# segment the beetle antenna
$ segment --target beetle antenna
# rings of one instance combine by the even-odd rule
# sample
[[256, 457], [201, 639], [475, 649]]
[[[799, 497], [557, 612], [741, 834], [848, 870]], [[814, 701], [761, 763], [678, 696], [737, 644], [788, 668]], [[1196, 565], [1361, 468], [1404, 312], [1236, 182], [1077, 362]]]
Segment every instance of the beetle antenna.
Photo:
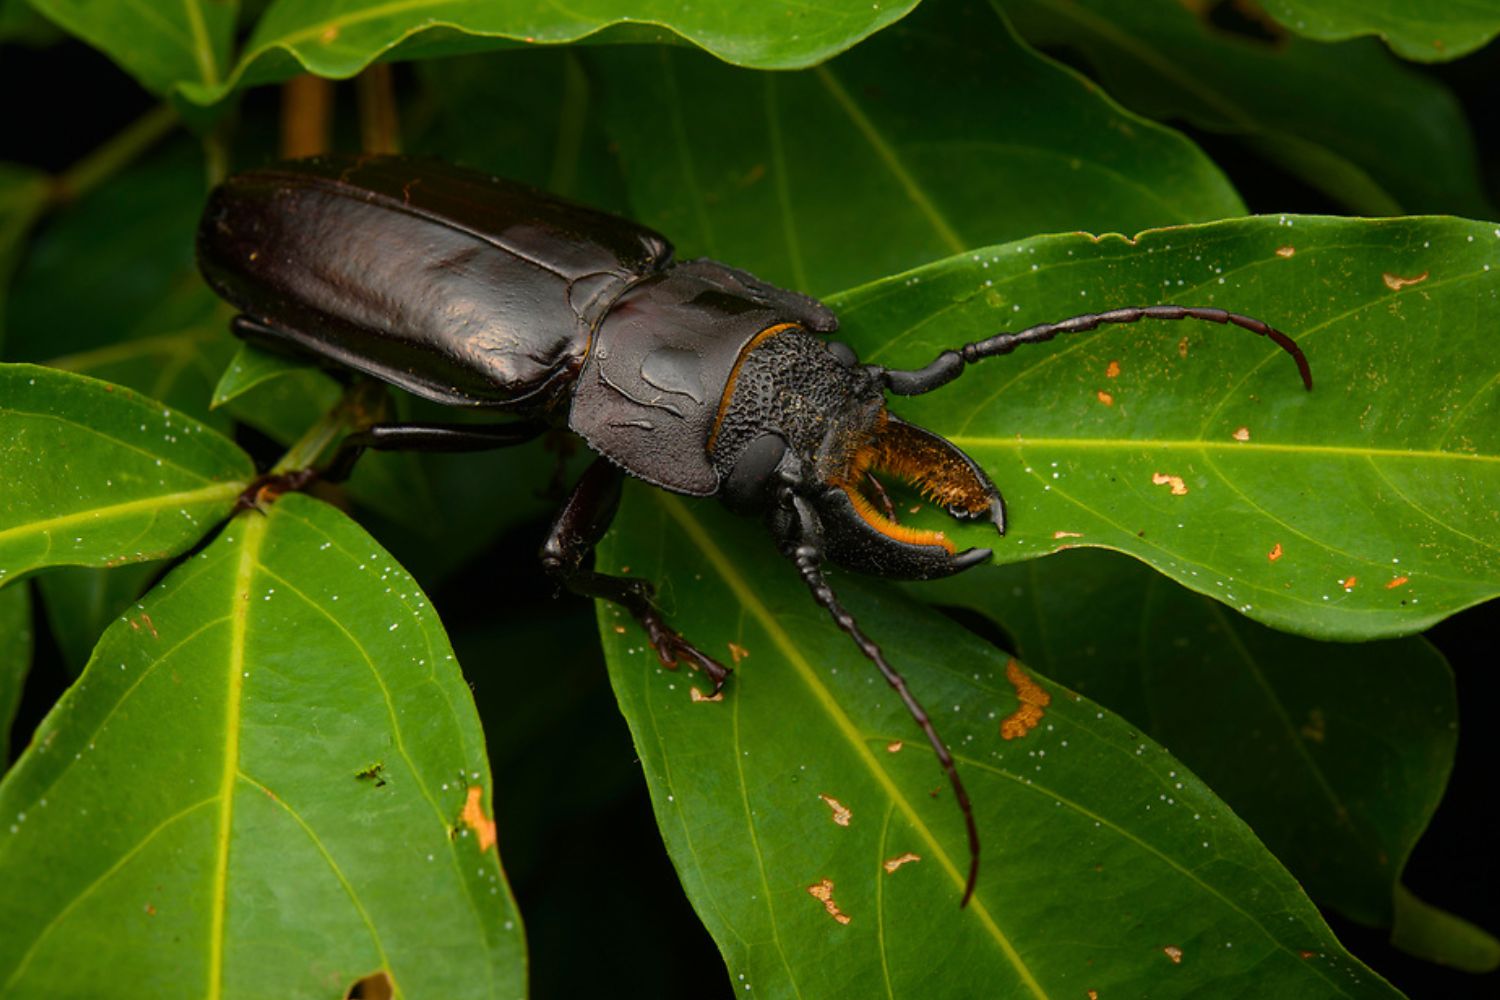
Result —
[[958, 349], [945, 351], [925, 367], [913, 370], [875, 369], [887, 389], [898, 395], [918, 395], [940, 387], [957, 378], [967, 365], [986, 358], [1010, 353], [1021, 345], [1045, 342], [1061, 334], [1091, 331], [1102, 325], [1135, 323], [1142, 319], [1177, 320], [1192, 319], [1236, 326], [1267, 337], [1294, 359], [1305, 387], [1310, 391], [1313, 384], [1308, 361], [1300, 348], [1289, 336], [1258, 319], [1215, 308], [1168, 305], [1116, 308], [1107, 312], [1081, 315], [1059, 322], [1037, 325], [1015, 333], [1004, 332]]
[[980, 851], [980, 843], [972, 806], [952, 756], [923, 707], [911, 692], [901, 674], [886, 660], [880, 647], [863, 633], [854, 617], [844, 608], [822, 573], [821, 527], [815, 514], [802, 498], [794, 497], [793, 502], [799, 516], [801, 536], [790, 555], [817, 603], [828, 611], [840, 629], [850, 636], [863, 655], [872, 662], [899, 696], [913, 718], [926, 736], [949, 781], [965, 821], [970, 851], [970, 864], [960, 907], [966, 907], [976, 888]]

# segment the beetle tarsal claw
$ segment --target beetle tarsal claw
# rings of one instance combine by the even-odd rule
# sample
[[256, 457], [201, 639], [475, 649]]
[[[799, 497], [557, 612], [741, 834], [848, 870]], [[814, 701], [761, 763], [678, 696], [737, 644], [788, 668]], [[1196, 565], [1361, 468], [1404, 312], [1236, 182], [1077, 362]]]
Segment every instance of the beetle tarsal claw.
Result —
[[722, 689], [731, 671], [714, 659], [701, 651], [662, 621], [659, 616], [652, 614], [642, 619], [649, 640], [663, 665], [674, 670], [683, 663], [700, 670], [714, 683], [714, 695]]

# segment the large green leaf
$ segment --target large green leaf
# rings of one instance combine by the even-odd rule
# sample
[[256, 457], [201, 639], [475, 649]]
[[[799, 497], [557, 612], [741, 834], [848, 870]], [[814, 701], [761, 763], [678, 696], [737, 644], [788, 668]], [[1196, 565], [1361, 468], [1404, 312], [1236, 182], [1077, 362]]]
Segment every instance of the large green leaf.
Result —
[[12, 273], [20, 257], [20, 250], [32, 225], [44, 209], [51, 189], [49, 178], [42, 172], [0, 161], [0, 344], [4, 343], [5, 325], [5, 308]]
[[0, 589], [0, 774], [8, 766], [11, 726], [16, 714], [25, 680], [30, 668], [33, 648], [31, 596], [29, 586], [23, 585]]
[[26, 0], [0, 0], [0, 43], [19, 43], [41, 47], [62, 37], [57, 29], [39, 15]]
[[516, 997], [524, 992], [524, 949], [517, 915], [494, 849], [490, 779], [477, 715], [442, 628], [418, 587], [362, 530], [326, 504], [290, 495], [263, 514], [243, 513], [203, 553], [184, 564], [107, 632], [83, 677], [44, 721], [31, 748], [0, 787], [0, 811], [9, 827], [0, 844], [0, 982], [7, 997], [54, 997], [97, 993], [102, 968], [117, 992], [158, 997], [334, 997], [381, 969], [404, 997]]
[[1238, 135], [1249, 147], [1360, 214], [1443, 212], [1482, 217], [1492, 211], [1480, 185], [1470, 127], [1452, 93], [1437, 81], [1404, 66], [1372, 38], [1330, 46], [1293, 37], [1271, 43], [1226, 32], [1178, 2], [1128, 0], [1002, 0], [1026, 38], [1036, 43], [1084, 52], [1115, 96], [1137, 111], [1157, 118], [1186, 119], [1202, 128]]
[[988, 361], [937, 393], [895, 403], [894, 410], [950, 438], [987, 468], [1010, 505], [1010, 533], [956, 525], [934, 514], [916, 521], [948, 529], [960, 542], [993, 547], [1000, 562], [1017, 561], [1078, 544], [1127, 551], [1188, 586], [1271, 625], [1320, 637], [1360, 639], [1411, 633], [1500, 591], [1500, 376], [1490, 333], [1500, 309], [1500, 227], [1452, 219], [1354, 220], [1281, 216], [1148, 232], [1135, 241], [1079, 235], [1044, 237], [965, 255], [835, 297], [847, 335], [867, 360], [895, 366], [922, 365], [944, 348], [1086, 310], [1174, 301], [1259, 315], [1297, 338], [1306, 351], [1318, 387], [1304, 393], [1290, 358], [1247, 331], [1198, 323], [1150, 323], [1067, 337]]
[[1457, 741], [1457, 706], [1451, 672], [1440, 653], [1419, 637], [1357, 644], [1324, 643], [1266, 629], [1118, 554], [1081, 550], [1021, 565], [988, 567], [912, 590], [916, 597], [979, 609], [1003, 625], [1026, 663], [1139, 724], [1213, 788], [1288, 867], [1315, 900], [1363, 923], [1392, 927], [1401, 870], [1444, 793]]
[[678, 39], [699, 46], [730, 63], [765, 69], [808, 66], [831, 56], [906, 15], [917, 0], [830, 0], [816, 7], [778, 0], [749, 5], [692, 4], [679, 0], [575, 0], [567, 6], [552, 4], [479, 4], [453, 0], [409, 0], [393, 3], [376, 0], [276, 0], [259, 20], [224, 86], [202, 85], [193, 76], [179, 76], [185, 96], [204, 104], [218, 101], [235, 87], [283, 79], [304, 71], [335, 78], [350, 77], [376, 59], [427, 58], [498, 48], [579, 41], [632, 41]]
[[[941, 773], [902, 703], [812, 599], [775, 547], [716, 506], [642, 490], [631, 493], [618, 526], [599, 555], [598, 567], [656, 581], [672, 623], [713, 655], [740, 660], [721, 701], [705, 701], [703, 679], [664, 671], [639, 631], [614, 606], [601, 607], [600, 620], [613, 682], [637, 743], [663, 834], [692, 901], [726, 956], [734, 984], [758, 995], [820, 997], [1047, 996], [1193, 996], [1254, 990], [1275, 998], [1397, 995], [1341, 949], [1295, 882], [1201, 781], [1127, 722], [1043, 678], [1031, 678], [990, 646], [899, 594], [840, 575], [834, 585], [932, 713], [957, 758], [978, 817], [986, 851], [976, 894], [967, 910], [958, 907], [967, 859], [961, 819]], [[1048, 696], [1030, 732], [1007, 741], [1000, 730], [1029, 684]]]
[[38, 361], [112, 345], [129, 335], [161, 335], [206, 323], [216, 301], [198, 276], [194, 260], [194, 239], [205, 188], [201, 154], [185, 139], [153, 152], [53, 215], [34, 241], [17, 271], [11, 297], [6, 360]]
[[166, 93], [179, 84], [190, 81], [205, 87], [217, 85], [226, 74], [239, 0], [189, 0], [97, 3], [92, 0], [30, 0], [32, 6], [63, 28], [102, 50], [150, 91]]
[[167, 557], [191, 547], [228, 513], [254, 473], [250, 459], [231, 442], [196, 421], [126, 389], [86, 377], [29, 365], [0, 365], [0, 584], [9, 583], [32, 570], [61, 565], [108, 566]]
[[1293, 0], [1259, 0], [1266, 11], [1289, 29], [1305, 36], [1323, 40], [1338, 40], [1360, 35], [1377, 34], [1401, 56], [1418, 61], [1439, 61], [1457, 58], [1484, 45], [1500, 31], [1500, 5], [1490, 0]]
[[1074, 230], [1136, 232], [1143, 228], [1241, 215], [1244, 207], [1218, 168], [1184, 137], [1124, 110], [1081, 77], [1025, 47], [990, 3], [933, 4], [828, 65], [792, 75], [745, 72], [678, 48], [619, 48], [590, 52], [609, 128], [618, 145], [635, 215], [670, 236], [685, 255], [706, 254], [746, 268], [767, 279], [819, 295], [968, 249], [1040, 232]]
[[215, 382], [236, 347], [223, 324], [212, 323], [158, 335], [135, 337], [91, 350], [52, 359], [48, 366], [125, 386], [193, 417], [221, 432], [230, 430], [230, 422], [225, 414], [212, 412], [210, 400]]

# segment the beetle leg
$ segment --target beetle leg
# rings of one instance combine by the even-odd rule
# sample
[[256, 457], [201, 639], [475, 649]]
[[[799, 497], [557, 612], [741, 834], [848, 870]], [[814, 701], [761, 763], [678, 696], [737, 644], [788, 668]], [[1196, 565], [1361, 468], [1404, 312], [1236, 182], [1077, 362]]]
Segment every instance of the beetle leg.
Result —
[[652, 603], [653, 587], [643, 580], [618, 577], [582, 568], [583, 559], [602, 537], [617, 510], [621, 494], [622, 471], [606, 459], [598, 458], [586, 469], [555, 520], [540, 553], [543, 568], [569, 590], [582, 596], [607, 600], [621, 605], [639, 621], [663, 665], [674, 670], [681, 661], [697, 667], [713, 682], [715, 694], [722, 688], [730, 670], [692, 645], [666, 624]]
[[550, 429], [548, 424], [535, 421], [516, 421], [492, 425], [429, 423], [375, 424], [345, 437], [323, 477], [330, 482], [340, 482], [348, 478], [355, 462], [365, 449], [440, 452], [466, 452], [498, 449], [527, 443]]
[[893, 394], [910, 396], [929, 392], [956, 379], [967, 365], [986, 358], [1010, 353], [1020, 345], [1045, 342], [1061, 334], [1091, 331], [1102, 325], [1135, 323], [1142, 319], [1177, 320], [1192, 319], [1236, 326], [1269, 338], [1294, 359], [1306, 388], [1311, 391], [1312, 379], [1306, 356], [1291, 338], [1258, 319], [1214, 308], [1167, 305], [1121, 308], [1102, 313], [1082, 315], [1058, 322], [1034, 326], [1015, 333], [1001, 333], [981, 341], [969, 343], [959, 349], [945, 351], [923, 368], [912, 370], [892, 370], [870, 365], [870, 370]]
[[927, 738], [947, 776], [965, 820], [971, 856], [968, 875], [960, 906], [966, 906], [974, 891], [977, 879], [980, 845], [972, 807], [952, 756], [939, 736], [929, 716], [909, 689], [900, 673], [886, 660], [880, 647], [863, 633], [856, 620], [842, 605], [823, 575], [822, 527], [816, 512], [804, 498], [792, 494], [790, 500], [796, 516], [788, 523], [788, 530], [795, 534], [786, 548], [816, 602], [828, 612], [840, 629], [849, 635], [864, 656], [871, 660], [898, 695]]

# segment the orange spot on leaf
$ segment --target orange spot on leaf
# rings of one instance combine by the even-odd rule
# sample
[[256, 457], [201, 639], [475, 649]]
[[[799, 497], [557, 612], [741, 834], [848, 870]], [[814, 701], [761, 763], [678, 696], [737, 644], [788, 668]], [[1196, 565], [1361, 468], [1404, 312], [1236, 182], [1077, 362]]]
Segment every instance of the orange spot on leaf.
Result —
[[749, 651], [745, 648], [731, 641], [728, 646], [732, 659], [734, 665], [738, 665], [741, 661], [750, 655]]
[[1108, 364], [1105, 373], [1106, 377], [1111, 379], [1116, 378], [1120, 374], [1121, 368], [1118, 360], [1111, 360]]
[[885, 749], [890, 753], [897, 753], [902, 749], [904, 745], [903, 741], [897, 740], [888, 743]]
[[1235, 441], [1246, 442], [1250, 440], [1251, 435], [1248, 427], [1242, 426], [1233, 431], [1232, 436]]
[[320, 41], [325, 44], [329, 44], [336, 40], [340, 33], [340, 28], [336, 25], [329, 25], [320, 35]]
[[1171, 494], [1177, 496], [1185, 495], [1190, 491], [1180, 476], [1170, 475], [1155, 472], [1151, 478], [1154, 485], [1169, 485]]
[[690, 687], [690, 695], [691, 701], [695, 703], [706, 702], [721, 702], [723, 699], [723, 691], [716, 692], [712, 695], [706, 695], [695, 686]]
[[1425, 271], [1420, 274], [1410, 278], [1404, 278], [1388, 272], [1382, 275], [1383, 283], [1393, 291], [1398, 291], [1408, 286], [1418, 284], [1428, 279], [1430, 272]]
[[1060, 530], [1054, 532], [1052, 537], [1056, 540], [1066, 538], [1076, 538], [1083, 537], [1082, 533]]
[[1162, 949], [1165, 955], [1175, 964], [1181, 964], [1183, 953], [1180, 947], [1168, 945]]
[[474, 831], [480, 851], [484, 852], [496, 844], [496, 823], [484, 814], [481, 804], [483, 796], [483, 788], [479, 786], [470, 786], [467, 790], [467, 798], [460, 818], [464, 825]]
[[1006, 668], [1006, 678], [1015, 688], [1020, 704], [1016, 711], [1001, 721], [1000, 732], [1003, 739], [1008, 740], [1023, 737], [1038, 725], [1044, 714], [1044, 710], [1051, 700], [1050, 695], [1030, 678], [1015, 659], [1009, 659]]
[[814, 885], [807, 887], [807, 892], [822, 903], [825, 909], [834, 920], [841, 924], [846, 925], [850, 923], [851, 918], [842, 912], [833, 899], [834, 884], [832, 880], [825, 878]]
[[1089, 1000], [1098, 1000], [1099, 996], [1098, 991], [1090, 989], [1085, 992]]
[[820, 794], [820, 798], [832, 809], [832, 821], [836, 824], [848, 828], [852, 819], [852, 812], [835, 798], [826, 794]]
[[1352, 591], [1357, 584], [1357, 577], [1352, 576], [1339, 580], [1339, 585], [1343, 587], [1346, 592]]
[[1409, 581], [1409, 577], [1405, 576], [1398, 576], [1390, 581], [1385, 585], [1385, 589], [1392, 590], [1404, 585]]
[[1291, 258], [1296, 252], [1294, 247], [1290, 245], [1286, 245], [1278, 248], [1275, 252], [1277, 256], [1284, 258]]
[[920, 856], [914, 853], [908, 852], [899, 856], [888, 859], [883, 862], [883, 868], [888, 874], [893, 873], [899, 868], [907, 863], [921, 861]]
[[1283, 555], [1283, 546], [1278, 542], [1273, 547], [1268, 554], [1267, 559], [1272, 562], [1278, 561]]
[[1178, 342], [1177, 349], [1180, 357], [1185, 359], [1187, 357], [1189, 349], [1189, 341], [1187, 336], [1183, 336]]
[[1096, 393], [1097, 400], [1106, 406], [1112, 406], [1114, 402], [1114, 397], [1106, 391], [1101, 390]]

